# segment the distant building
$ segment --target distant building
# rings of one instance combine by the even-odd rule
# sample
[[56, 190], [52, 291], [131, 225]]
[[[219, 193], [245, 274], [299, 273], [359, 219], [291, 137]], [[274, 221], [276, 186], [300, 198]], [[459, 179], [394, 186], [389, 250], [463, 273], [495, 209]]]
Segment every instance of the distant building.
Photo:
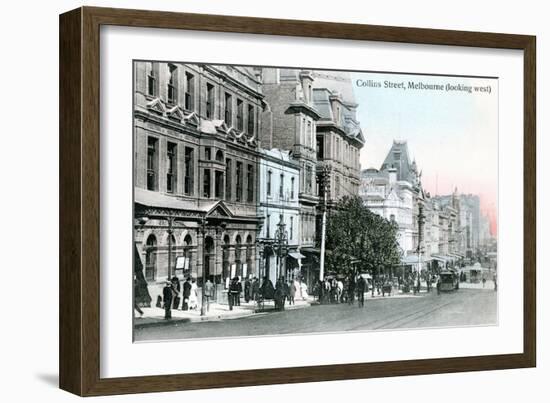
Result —
[[418, 246], [418, 234], [417, 224], [418, 216], [419, 176], [416, 170], [416, 164], [411, 163], [406, 142], [394, 141], [380, 169], [369, 168], [361, 171], [361, 187], [359, 193], [365, 205], [373, 212], [397, 224], [399, 229], [398, 234], [398, 242], [404, 257], [415, 254]]

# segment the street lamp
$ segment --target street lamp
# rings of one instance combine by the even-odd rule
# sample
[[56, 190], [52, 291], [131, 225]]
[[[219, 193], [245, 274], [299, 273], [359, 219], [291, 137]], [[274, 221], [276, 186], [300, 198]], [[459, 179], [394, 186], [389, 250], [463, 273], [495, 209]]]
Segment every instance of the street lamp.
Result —
[[276, 232], [275, 236], [278, 246], [278, 269], [277, 280], [281, 274], [282, 270], [283, 256], [283, 252], [286, 254], [288, 247], [288, 234], [285, 229], [286, 225], [282, 221], [277, 224], [278, 228]]

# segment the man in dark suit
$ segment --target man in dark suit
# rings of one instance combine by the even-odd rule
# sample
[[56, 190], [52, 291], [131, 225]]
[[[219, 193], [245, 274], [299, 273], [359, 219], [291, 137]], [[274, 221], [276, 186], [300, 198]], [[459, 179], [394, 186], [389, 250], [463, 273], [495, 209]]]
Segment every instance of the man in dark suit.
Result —
[[172, 288], [172, 284], [170, 281], [166, 281], [165, 287], [163, 289], [163, 300], [165, 312], [165, 319], [171, 319], [171, 309], [173, 294]]
[[189, 299], [191, 294], [191, 290], [192, 286], [191, 285], [190, 278], [188, 277], [183, 285], [183, 303], [182, 308], [185, 312], [189, 310]]
[[360, 275], [358, 278], [356, 285], [357, 288], [358, 304], [359, 307], [364, 307], [364, 295], [366, 287], [366, 282], [364, 278]]

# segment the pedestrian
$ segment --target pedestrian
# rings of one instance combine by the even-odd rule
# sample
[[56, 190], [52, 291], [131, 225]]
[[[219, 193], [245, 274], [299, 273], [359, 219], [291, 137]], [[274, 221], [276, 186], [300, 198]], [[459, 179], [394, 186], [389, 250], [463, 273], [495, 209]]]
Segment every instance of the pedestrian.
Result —
[[191, 287], [189, 299], [189, 309], [194, 310], [198, 309], [198, 286], [194, 277], [191, 281]]
[[436, 289], [437, 287], [437, 295], [440, 295], [441, 283], [441, 279], [439, 275], [437, 278]]
[[240, 301], [241, 297], [241, 294], [243, 290], [241, 281], [240, 281], [239, 277], [236, 277], [237, 281], [237, 286], [238, 292], [236, 295], [236, 306], [240, 306], [241, 305]]
[[482, 281], [482, 287], [485, 288], [486, 280], [485, 276], [483, 276]]
[[260, 289], [260, 286], [259, 281], [257, 277], [254, 277], [252, 281], [251, 290], [252, 290], [252, 294], [251, 296], [253, 301], [258, 301]]
[[144, 313], [141, 309], [138, 303], [137, 298], [139, 291], [139, 286], [136, 278], [134, 278], [134, 310], [135, 310], [139, 313], [140, 317], [142, 317]]
[[191, 290], [192, 286], [191, 285], [191, 280], [189, 276], [184, 283], [183, 286], [183, 294], [182, 298], [183, 298], [182, 310], [187, 311], [189, 310], [189, 299], [191, 294]]
[[496, 272], [493, 276], [494, 290], [495, 291], [497, 291], [497, 277]]
[[275, 308], [280, 311], [284, 310], [285, 290], [285, 286], [286, 284], [283, 277], [280, 277], [277, 281], [275, 287], [274, 300], [275, 304]]
[[233, 306], [237, 306], [237, 296], [240, 292], [239, 287], [239, 281], [238, 277], [234, 277], [231, 282], [230, 285], [228, 295], [229, 309], [233, 311]]
[[249, 278], [246, 278], [244, 285], [244, 298], [246, 303], [248, 303], [250, 301], [251, 297], [251, 283]]
[[295, 296], [297, 289], [296, 284], [294, 280], [291, 280], [289, 284], [289, 305], [294, 305], [295, 303]]
[[163, 289], [163, 301], [164, 305], [165, 315], [164, 319], [169, 320], [167, 319], [171, 319], [171, 312], [173, 292], [172, 284], [170, 281], [166, 281], [165, 286]]
[[181, 284], [179, 278], [175, 275], [171, 278], [171, 283], [173, 291], [173, 309], [177, 310], [179, 308], [179, 304], [181, 299], [180, 296], [181, 288]]
[[350, 304], [350, 305], [354, 304], [354, 299], [356, 288], [355, 278], [351, 277], [350, 278], [348, 286], [348, 304]]
[[274, 298], [274, 293], [275, 289], [272, 282], [269, 278], [265, 277], [264, 276], [263, 281], [260, 290], [261, 295], [264, 300], [267, 299], [269, 300]]
[[205, 299], [204, 301], [206, 305], [206, 310], [208, 313], [209, 309], [210, 299], [213, 298], [214, 285], [213, 284], [210, 280], [211, 279], [207, 279], [207, 280], [204, 287], [204, 291]]
[[336, 286], [337, 288], [337, 301], [338, 303], [342, 303], [343, 301], [343, 295], [344, 285], [340, 278], [337, 282]]
[[366, 286], [366, 282], [364, 278], [360, 275], [358, 278], [357, 282], [357, 286], [358, 306], [360, 307], [364, 307], [364, 295]]

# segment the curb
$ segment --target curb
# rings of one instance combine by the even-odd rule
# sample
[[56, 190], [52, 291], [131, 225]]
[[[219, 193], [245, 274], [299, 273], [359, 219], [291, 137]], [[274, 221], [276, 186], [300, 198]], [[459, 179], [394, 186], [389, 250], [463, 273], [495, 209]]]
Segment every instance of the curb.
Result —
[[[239, 314], [231, 315], [220, 315], [200, 317], [190, 318], [173, 318], [170, 320], [166, 320], [159, 318], [153, 318], [154, 321], [143, 323], [138, 323], [140, 318], [134, 318], [134, 329], [143, 329], [151, 327], [158, 327], [189, 323], [207, 322], [216, 321], [216, 322], [226, 320], [239, 319], [252, 316], [259, 316], [274, 312], [281, 312], [271, 308], [258, 312], [251, 310]], [[295, 310], [308, 308], [313, 305], [307, 304], [308, 305], [286, 306], [284, 310]]]

